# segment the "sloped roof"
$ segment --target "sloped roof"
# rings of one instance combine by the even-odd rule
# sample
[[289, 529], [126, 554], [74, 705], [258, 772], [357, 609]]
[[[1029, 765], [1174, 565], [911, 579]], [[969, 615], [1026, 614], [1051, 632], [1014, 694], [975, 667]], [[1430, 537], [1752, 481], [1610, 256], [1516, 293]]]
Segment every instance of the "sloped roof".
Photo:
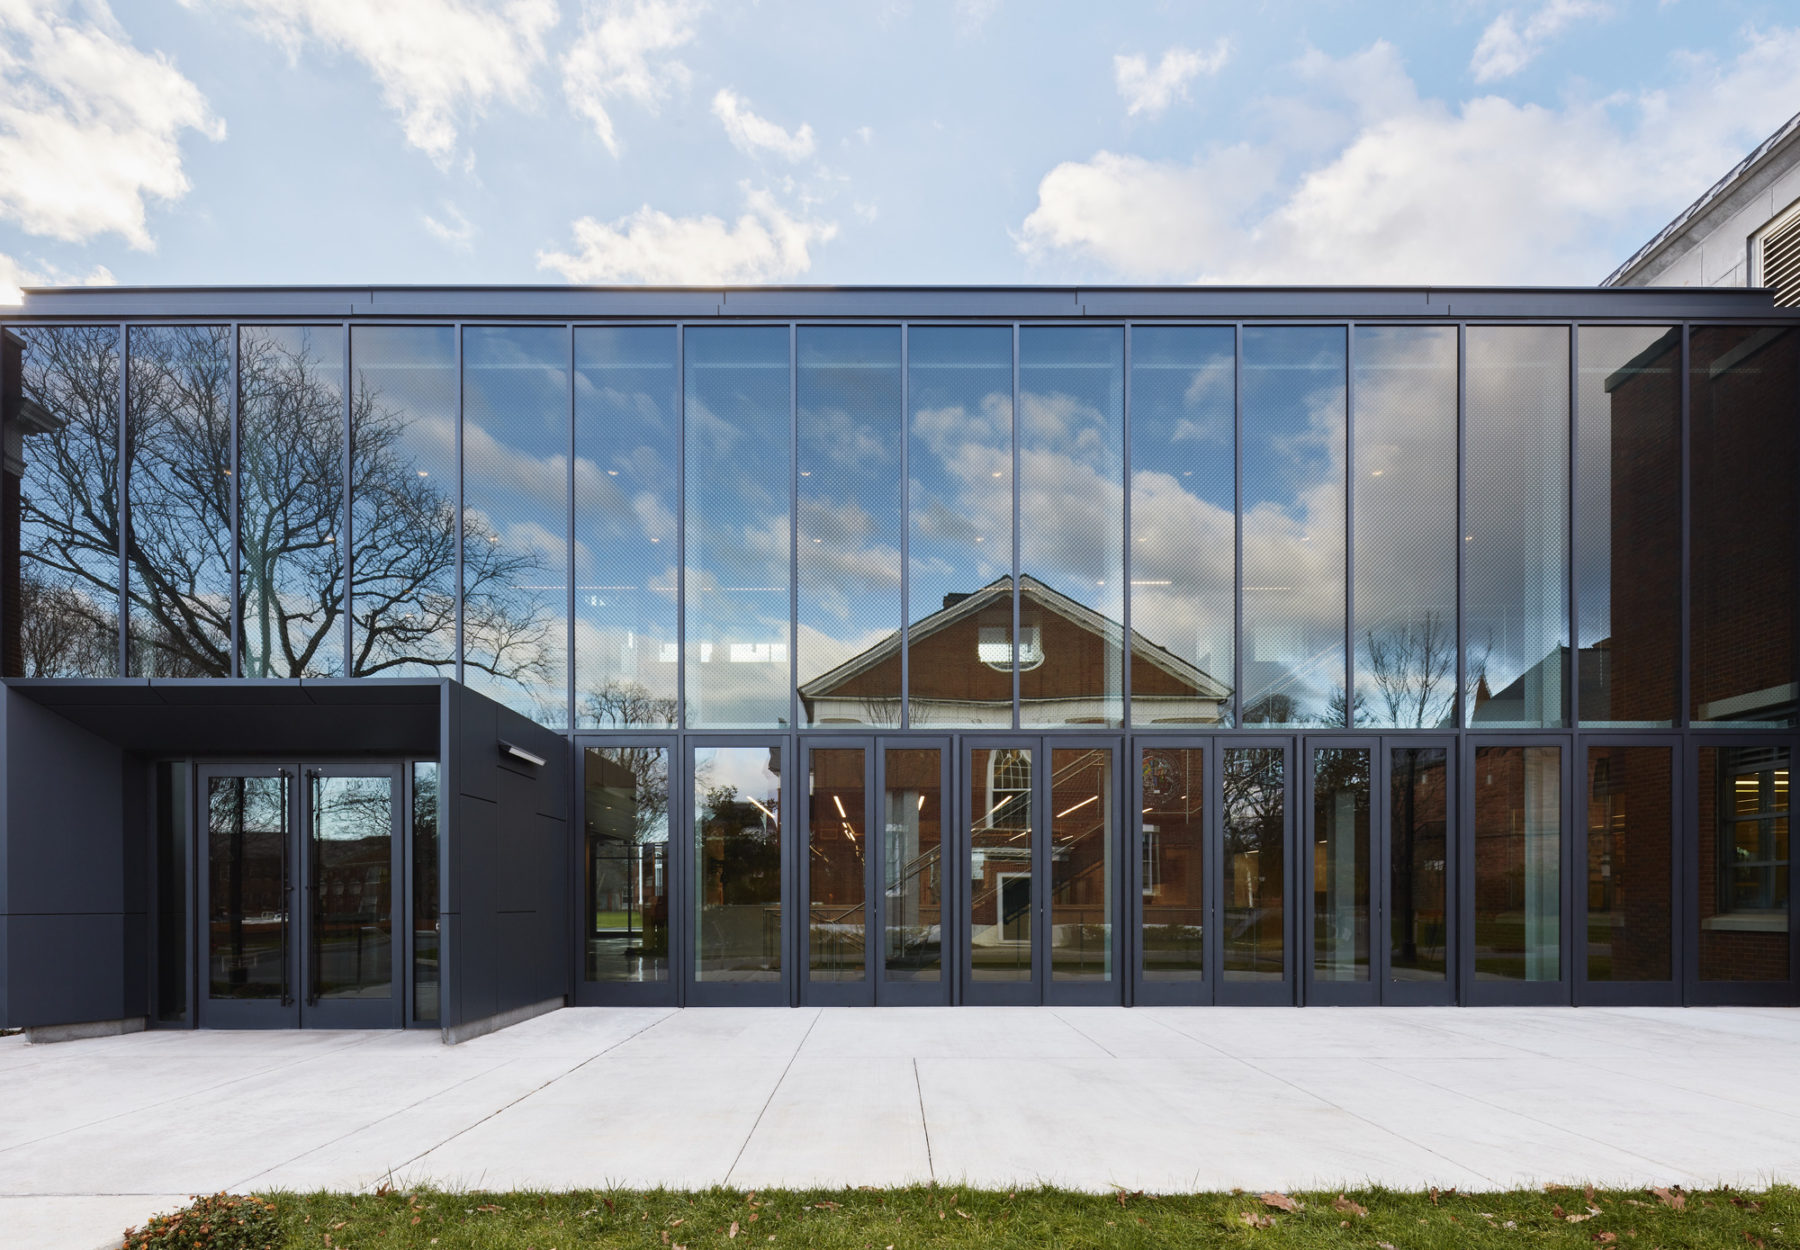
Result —
[[[1117, 646], [1123, 641], [1124, 627], [1031, 576], [1022, 574], [1019, 580], [1022, 597]], [[912, 646], [1007, 599], [1011, 589], [1011, 576], [1003, 576], [956, 602], [911, 624], [907, 633]], [[1203, 670], [1144, 638], [1134, 630], [1131, 637], [1133, 663], [1148, 663], [1194, 689], [1198, 696], [1223, 700], [1230, 696], [1229, 689]], [[799, 686], [802, 698], [829, 696], [838, 686], [897, 655], [901, 646], [898, 630], [842, 664]]]

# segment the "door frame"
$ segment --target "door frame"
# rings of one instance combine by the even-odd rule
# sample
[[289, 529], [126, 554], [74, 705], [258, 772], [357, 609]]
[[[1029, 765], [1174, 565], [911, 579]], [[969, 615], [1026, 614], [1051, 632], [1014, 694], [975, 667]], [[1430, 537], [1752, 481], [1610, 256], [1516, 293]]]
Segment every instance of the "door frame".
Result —
[[[1132, 776], [1124, 853], [1129, 958], [1127, 983], [1128, 1005], [1210, 1005], [1214, 1000], [1220, 962], [1218, 915], [1222, 882], [1219, 860], [1221, 842], [1219, 757], [1214, 737], [1207, 735], [1134, 735], [1127, 744], [1127, 764]], [[1145, 923], [1143, 876], [1145, 845], [1142, 815], [1144, 811], [1143, 758], [1151, 750], [1202, 750], [1201, 877], [1202, 944], [1201, 973], [1195, 977], [1151, 981], [1145, 977], [1143, 932]]]
[[[1459, 941], [1458, 962], [1462, 1004], [1472, 1006], [1570, 1005], [1572, 1001], [1572, 935], [1574, 928], [1573, 882], [1576, 845], [1586, 840], [1575, 835], [1573, 770], [1577, 738], [1570, 732], [1487, 733], [1467, 732], [1462, 738], [1459, 844]], [[1559, 882], [1559, 978], [1554, 981], [1477, 980], [1475, 973], [1476, 875], [1477, 752], [1483, 748], [1521, 748], [1546, 746], [1559, 748], [1559, 814], [1561, 835], [1558, 860]]]
[[[195, 765], [196, 801], [191, 808], [196, 885], [194, 915], [194, 1016], [196, 1028], [235, 1029], [295, 1029], [302, 1025], [300, 955], [304, 939], [299, 933], [300, 900], [305, 897], [298, 880], [300, 857], [296, 844], [300, 836], [299, 791], [300, 769], [290, 763], [205, 763]], [[279, 999], [213, 999], [210, 994], [212, 876], [210, 810], [210, 783], [217, 779], [253, 779], [281, 778], [284, 783], [283, 899], [285, 911], [282, 963], [283, 991]]]
[[[1210, 849], [1216, 872], [1214, 930], [1218, 937], [1208, 964], [1213, 969], [1214, 1003], [1221, 1005], [1264, 1006], [1294, 1006], [1299, 1004], [1298, 948], [1302, 932], [1298, 914], [1299, 885], [1297, 797], [1302, 793], [1297, 778], [1300, 747], [1297, 734], [1233, 732], [1215, 735], [1216, 767], [1216, 812]], [[1228, 980], [1223, 967], [1225, 902], [1223, 886], [1225, 817], [1223, 789], [1223, 756], [1228, 750], [1249, 748], [1276, 749], [1283, 751], [1283, 828], [1284, 868], [1282, 880], [1283, 914], [1283, 975], [1278, 981]]]
[[[1679, 733], [1631, 734], [1604, 732], [1577, 736], [1573, 774], [1576, 784], [1573, 820], [1577, 828], [1573, 875], [1570, 880], [1574, 917], [1571, 947], [1574, 1003], [1582, 1006], [1682, 1006], [1685, 937], [1690, 923], [1683, 884], [1687, 845], [1691, 839], [1697, 848], [1697, 835], [1690, 839], [1683, 816], [1687, 809], [1683, 793], [1687, 759]], [[1668, 900], [1670, 977], [1665, 981], [1593, 981], [1588, 978], [1587, 949], [1589, 920], [1587, 878], [1588, 846], [1588, 753], [1590, 748], [1651, 748], [1667, 750], [1670, 760], [1670, 795], [1669, 896]]]
[[1790, 1006], [1800, 1002], [1800, 921], [1793, 904], [1793, 856], [1790, 848], [1788, 929], [1789, 943], [1789, 978], [1784, 981], [1713, 981], [1700, 979], [1699, 948], [1700, 823], [1699, 751], [1708, 747], [1725, 748], [1782, 747], [1788, 749], [1790, 833], [1794, 814], [1795, 767], [1800, 745], [1794, 732], [1773, 731], [1705, 730], [1686, 734], [1681, 765], [1683, 774], [1695, 780], [1682, 796], [1682, 827], [1688, 840], [1682, 850], [1683, 914], [1680, 945], [1684, 1004], [1699, 1006]]
[[[671, 841], [680, 840], [671, 857], [675, 879], [681, 886], [679, 898], [672, 898], [671, 923], [681, 925], [683, 937], [670, 945], [682, 953], [675, 974], [681, 1006], [799, 1006], [799, 981], [795, 963], [803, 957], [795, 913], [804, 842], [795, 813], [797, 788], [795, 760], [787, 757], [799, 754], [793, 734], [744, 732], [688, 734], [681, 737], [679, 796], [671, 794], [671, 811], [679, 811], [679, 822], [671, 818]], [[757, 982], [703, 981], [698, 978], [699, 866], [695, 818], [696, 752], [703, 749], [776, 747], [783, 755], [778, 785], [781, 802], [781, 831], [778, 953], [782, 965], [778, 980]]]
[[[685, 900], [685, 880], [676, 868], [682, 847], [682, 752], [678, 736], [673, 730], [611, 737], [579, 733], [572, 738], [571, 855], [573, 889], [570, 914], [579, 919], [573, 927], [572, 964], [576, 1006], [682, 1006], [680, 969], [686, 964], [687, 927], [680, 909]], [[665, 753], [666, 819], [665, 888], [668, 910], [669, 945], [665, 977], [659, 981], [589, 981], [586, 976], [589, 923], [585, 918], [590, 888], [585, 802], [585, 753], [589, 749], [662, 749]]]
[[[335, 1029], [400, 1028], [405, 1023], [408, 996], [404, 969], [411, 946], [401, 924], [405, 916], [403, 812], [407, 792], [402, 775], [404, 764], [398, 760], [360, 763], [304, 763], [297, 771], [306, 790], [297, 796], [299, 823], [296, 829], [305, 849], [301, 856], [302, 908], [299, 968], [301, 1026]], [[317, 970], [317, 960], [309, 956], [318, 939], [314, 901], [319, 886], [316, 847], [309, 825], [313, 816], [311, 782], [333, 778], [375, 778], [385, 775], [389, 781], [390, 943], [390, 996], [386, 999], [320, 999], [313, 994], [312, 979]]]
[[[1045, 1001], [1046, 966], [1043, 951], [1045, 898], [1048, 876], [1044, 843], [1047, 837], [1043, 777], [1045, 766], [1043, 734], [1013, 733], [961, 734], [956, 741], [956, 815], [952, 845], [959, 901], [955, 917], [958, 977], [957, 1003], [971, 1005], [1039, 1005]], [[972, 905], [975, 892], [971, 865], [975, 777], [972, 758], [975, 750], [1002, 750], [1027, 749], [1033, 752], [1029, 801], [1032, 898], [1030, 912], [1031, 977], [1024, 981], [977, 981], [973, 975]]]
[[[1458, 1002], [1461, 940], [1460, 912], [1462, 857], [1460, 831], [1463, 826], [1460, 798], [1462, 763], [1455, 734], [1383, 734], [1379, 736], [1373, 837], [1375, 846], [1375, 887], [1381, 899], [1374, 923], [1373, 945], [1380, 991], [1378, 1001], [1383, 1005], [1420, 1006], [1450, 1006]], [[1441, 980], [1396, 980], [1392, 974], [1392, 904], [1393, 869], [1392, 752], [1398, 749], [1439, 749], [1445, 753], [1445, 822], [1444, 911], [1445, 971]]]
[[[1126, 776], [1130, 750], [1124, 733], [1113, 734], [1043, 735], [1045, 758], [1041, 786], [1033, 779], [1043, 806], [1042, 843], [1041, 946], [1042, 968], [1045, 993], [1042, 1001], [1048, 1005], [1123, 1005], [1130, 977], [1130, 917], [1125, 890], [1128, 873], [1123, 859], [1129, 842], [1124, 806], [1136, 792]], [[1105, 893], [1108, 910], [1107, 978], [1103, 980], [1057, 981], [1052, 960], [1055, 913], [1053, 839], [1056, 816], [1051, 799], [1055, 778], [1054, 761], [1057, 750], [1107, 750], [1111, 758], [1111, 807], [1106, 854], [1113, 860]]]
[[[1386, 973], [1376, 949], [1387, 945], [1378, 939], [1384, 929], [1385, 907], [1378, 874], [1383, 809], [1378, 782], [1382, 744], [1377, 735], [1336, 733], [1327, 735], [1302, 735], [1299, 742], [1299, 813], [1290, 822], [1296, 861], [1292, 875], [1300, 934], [1296, 957], [1299, 965], [1300, 1001], [1308, 1005], [1351, 1006], [1378, 1004]], [[1317, 932], [1315, 870], [1315, 751], [1323, 749], [1362, 750], [1368, 754], [1368, 851], [1361, 869], [1368, 874], [1366, 977], [1358, 981], [1322, 981], [1317, 978]]]
[[[958, 940], [962, 873], [957, 862], [957, 740], [953, 737], [884, 736], [876, 738], [872, 798], [874, 813], [869, 825], [875, 840], [870, 946], [876, 1003], [880, 1005], [947, 1005], [955, 1001], [962, 946]], [[887, 859], [887, 834], [885, 812], [887, 785], [887, 752], [891, 749], [937, 750], [939, 754], [939, 892], [940, 974], [936, 982], [888, 980], [886, 976], [885, 946], [888, 918], [888, 903], [884, 870]]]
[[[878, 743], [872, 736], [807, 734], [798, 737], [797, 750], [799, 769], [794, 781], [797, 840], [799, 844], [798, 871], [794, 883], [798, 956], [794, 968], [801, 1006], [874, 1006], [877, 968], [876, 938], [880, 931], [875, 922], [880, 847], [875, 834], [879, 811], [876, 792]], [[821, 750], [862, 750], [863, 892], [864, 955], [862, 979], [854, 981], [813, 980], [811, 974], [811, 786], [813, 754]]]

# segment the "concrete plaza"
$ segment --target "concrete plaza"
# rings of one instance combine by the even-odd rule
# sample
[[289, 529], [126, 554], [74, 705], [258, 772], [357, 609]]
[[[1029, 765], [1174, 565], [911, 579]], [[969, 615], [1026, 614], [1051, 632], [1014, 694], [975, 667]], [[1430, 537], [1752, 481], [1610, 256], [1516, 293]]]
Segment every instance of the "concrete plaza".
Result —
[[413, 1185], [507, 1188], [891, 1185], [924, 1181], [1006, 1187], [1046, 1182], [1097, 1190], [1293, 1189], [1364, 1185], [1490, 1189], [1558, 1182], [1757, 1186], [1800, 1178], [1800, 1011], [1773, 1009], [1526, 1009], [964, 1008], [947, 1009], [568, 1009], [450, 1048], [429, 1032], [148, 1033], [45, 1045], [0, 1038], [0, 1222], [10, 1246], [115, 1246], [121, 1229], [200, 1191]]

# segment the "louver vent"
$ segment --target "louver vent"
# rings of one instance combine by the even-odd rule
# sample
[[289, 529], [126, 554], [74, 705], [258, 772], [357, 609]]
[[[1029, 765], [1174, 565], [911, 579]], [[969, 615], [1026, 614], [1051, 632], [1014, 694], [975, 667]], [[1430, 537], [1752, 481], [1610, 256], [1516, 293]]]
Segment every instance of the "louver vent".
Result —
[[1773, 289], [1775, 303], [1780, 306], [1800, 306], [1800, 213], [1790, 212], [1785, 219], [1763, 236], [1761, 243], [1761, 285]]

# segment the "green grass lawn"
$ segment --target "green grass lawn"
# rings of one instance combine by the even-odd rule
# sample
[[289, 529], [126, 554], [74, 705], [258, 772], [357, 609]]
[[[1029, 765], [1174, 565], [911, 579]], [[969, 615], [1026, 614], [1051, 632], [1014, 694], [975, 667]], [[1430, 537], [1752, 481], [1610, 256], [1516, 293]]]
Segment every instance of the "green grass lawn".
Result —
[[272, 1193], [288, 1247], [552, 1250], [592, 1247], [752, 1247], [778, 1245], [866, 1250], [948, 1247], [1357, 1247], [1369, 1250], [1461, 1250], [1468, 1247], [1619, 1247], [1623, 1250], [1716, 1247], [1737, 1250], [1800, 1246], [1800, 1190], [1784, 1186], [1761, 1192], [1599, 1191], [1568, 1188], [1477, 1194], [1370, 1191], [1265, 1196], [1243, 1193], [1164, 1197], [1142, 1194], [1087, 1195], [1049, 1189], [996, 1192], [947, 1187], [794, 1191], [581, 1191], [564, 1193], [392, 1192], [370, 1195]]

